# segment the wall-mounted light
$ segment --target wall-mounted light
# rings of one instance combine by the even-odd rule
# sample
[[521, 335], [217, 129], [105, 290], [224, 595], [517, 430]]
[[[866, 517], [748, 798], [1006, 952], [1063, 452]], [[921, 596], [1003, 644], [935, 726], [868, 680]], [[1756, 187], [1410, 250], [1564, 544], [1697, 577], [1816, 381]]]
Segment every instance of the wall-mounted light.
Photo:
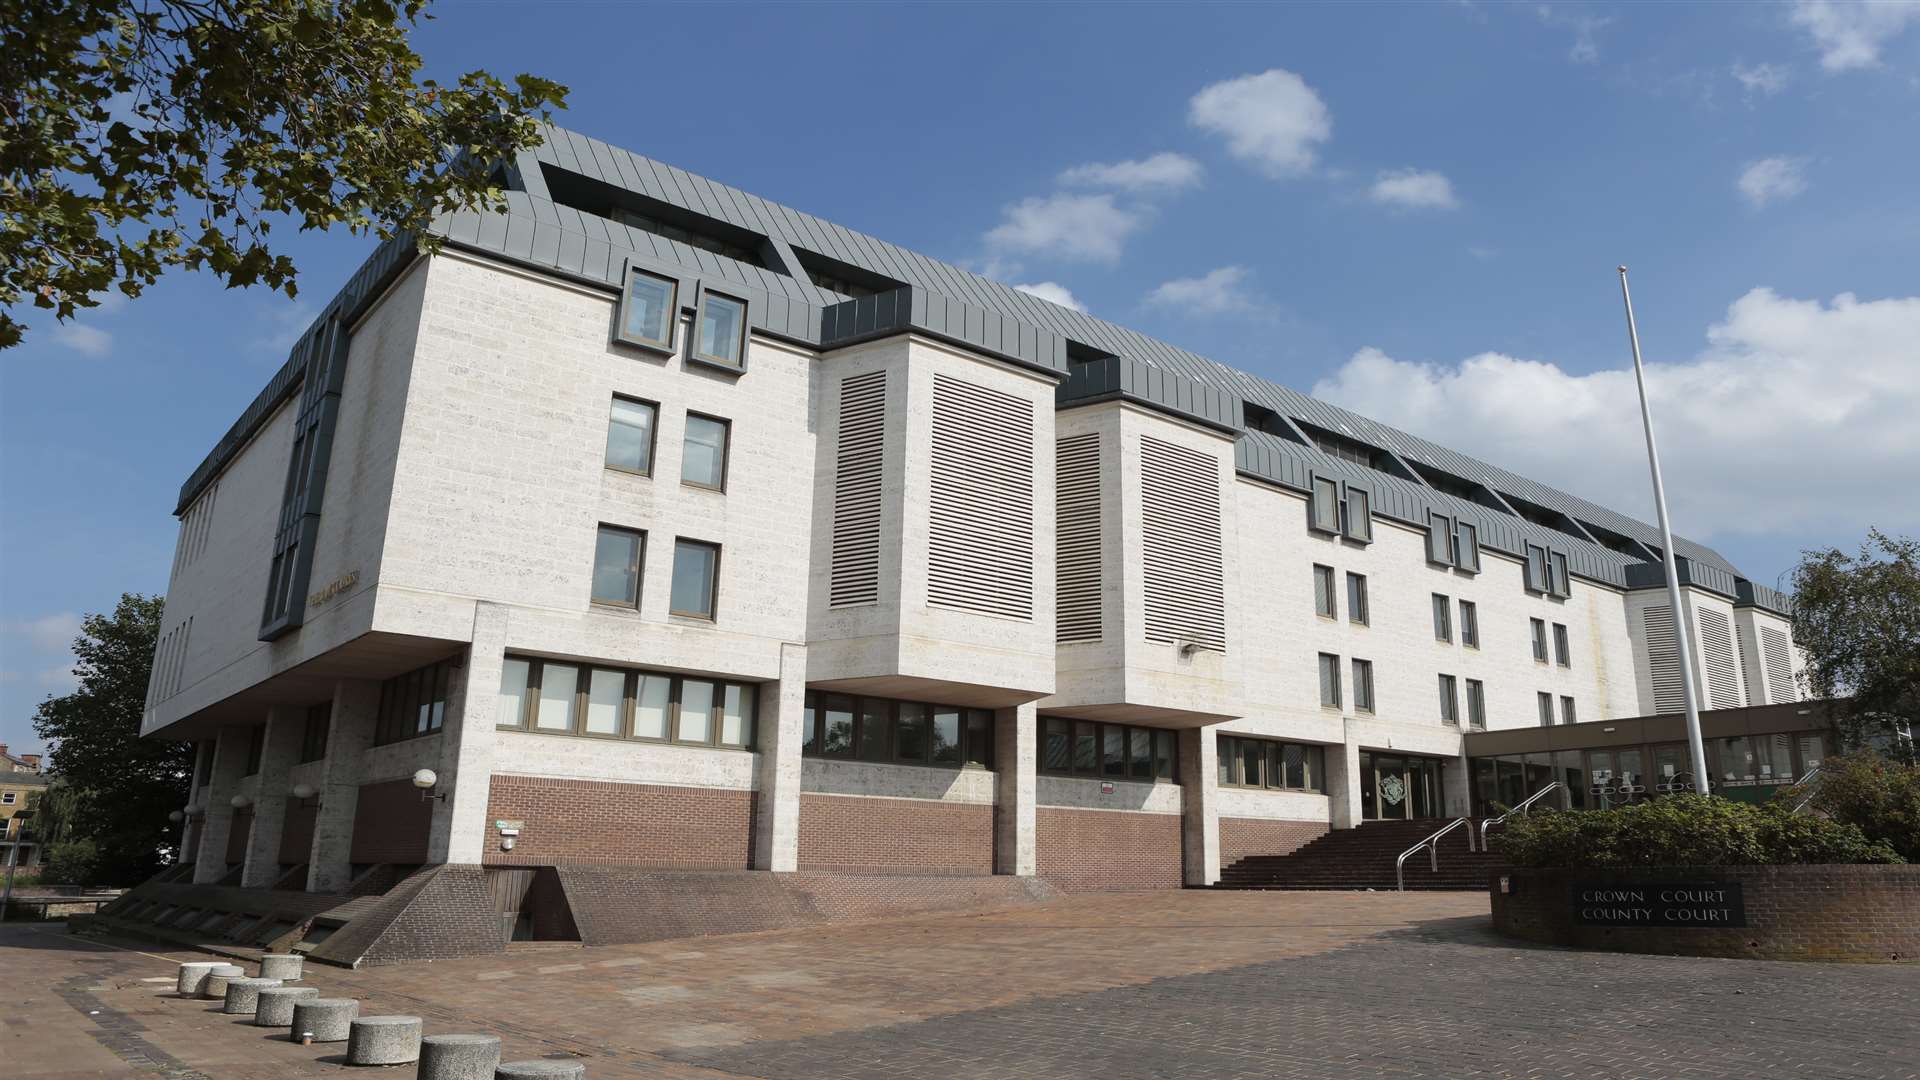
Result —
[[317, 793], [315, 788], [311, 784], [301, 783], [293, 786], [290, 790], [291, 795], [301, 807], [316, 805], [314, 801]]
[[412, 783], [420, 792], [422, 801], [433, 799], [443, 801], [447, 798], [445, 793], [439, 793], [434, 790], [437, 784], [438, 777], [434, 771], [429, 769], [422, 769], [413, 774]]
[[168, 813], [168, 820], [173, 823], [177, 824], [183, 821], [186, 816], [184, 812], [180, 810], [176, 810]]
[[251, 801], [245, 794], [235, 794], [229, 801], [231, 807], [237, 810], [246, 808], [250, 805]]

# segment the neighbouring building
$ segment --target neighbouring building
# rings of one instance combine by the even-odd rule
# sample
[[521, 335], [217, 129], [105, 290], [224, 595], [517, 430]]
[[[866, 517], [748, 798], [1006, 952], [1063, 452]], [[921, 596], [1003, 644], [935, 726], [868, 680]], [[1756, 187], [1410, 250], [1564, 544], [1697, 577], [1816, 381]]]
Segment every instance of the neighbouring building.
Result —
[[[326, 894], [376, 891], [419, 867], [475, 867], [535, 890], [549, 868], [609, 875], [713, 869], [1040, 879], [1066, 889], [1208, 884], [1241, 855], [1278, 852], [1368, 819], [1464, 815], [1476, 799], [1466, 733], [1653, 715], [1679, 708], [1679, 640], [1651, 525], [1092, 316], [587, 137], [551, 128], [544, 146], [500, 165], [507, 208], [446, 215], [436, 255], [388, 242], [356, 273], [180, 490], [180, 535], [143, 731], [200, 744], [184, 843], [193, 881]], [[1791, 702], [1799, 663], [1784, 600], [1706, 547], [1675, 541], [1704, 701], [1717, 710]]]
[[41, 858], [40, 847], [26, 830], [28, 819], [16, 819], [16, 815], [27, 810], [32, 795], [45, 792], [49, 781], [42, 771], [42, 755], [32, 754], [13, 755], [6, 744], [0, 742], [0, 867], [7, 865], [10, 855], [21, 868], [38, 866]]

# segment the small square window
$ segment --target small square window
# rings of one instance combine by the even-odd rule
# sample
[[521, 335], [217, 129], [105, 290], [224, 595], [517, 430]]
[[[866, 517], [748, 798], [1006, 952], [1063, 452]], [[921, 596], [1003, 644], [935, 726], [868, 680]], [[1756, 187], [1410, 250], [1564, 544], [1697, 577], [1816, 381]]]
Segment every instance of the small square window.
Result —
[[684, 539], [676, 539], [670, 597], [670, 613], [674, 615], [707, 619], [714, 618], [720, 548], [716, 544]]
[[703, 289], [696, 321], [697, 333], [693, 354], [698, 359], [734, 368], [742, 367], [747, 323], [747, 306], [745, 301]]
[[657, 407], [650, 403], [615, 395], [611, 404], [605, 462], [607, 467], [650, 476], [655, 437]]
[[594, 603], [630, 607], [638, 607], [641, 563], [645, 535], [639, 531], [603, 525], [598, 528], [592, 576], [591, 598]]
[[685, 484], [719, 491], [724, 490], [730, 435], [730, 421], [691, 412], [687, 414], [683, 445], [682, 480]]
[[619, 336], [620, 340], [665, 352], [671, 352], [673, 327], [676, 320], [678, 282], [672, 279], [637, 269], [629, 269], [628, 289], [623, 296]]

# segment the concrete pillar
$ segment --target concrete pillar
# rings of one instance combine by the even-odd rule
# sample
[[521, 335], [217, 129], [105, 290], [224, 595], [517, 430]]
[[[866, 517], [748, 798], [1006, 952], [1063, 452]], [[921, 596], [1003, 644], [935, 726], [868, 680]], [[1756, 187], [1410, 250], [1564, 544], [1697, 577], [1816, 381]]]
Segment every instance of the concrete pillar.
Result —
[[253, 828], [247, 849], [241, 884], [246, 887], [268, 887], [279, 877], [279, 849], [288, 798], [288, 772], [297, 760], [303, 739], [306, 711], [304, 707], [276, 706], [269, 709], [256, 792], [253, 803]]
[[242, 726], [221, 728], [217, 736], [207, 790], [207, 800], [199, 833], [193, 880], [195, 884], [209, 884], [217, 882], [226, 875], [225, 855], [234, 815], [230, 800], [239, 790], [250, 746], [250, 728]]
[[1209, 886], [1220, 879], [1219, 823], [1217, 790], [1218, 770], [1218, 737], [1214, 727], [1186, 728], [1178, 732], [1179, 751], [1178, 758], [1182, 795], [1183, 879], [1188, 886]]
[[434, 804], [426, 859], [430, 863], [479, 864], [483, 859], [488, 833], [487, 810], [494, 759], [495, 731], [508, 624], [507, 608], [494, 604], [476, 601], [470, 646], [463, 667], [453, 672], [442, 733], [437, 791], [447, 796]]
[[[206, 795], [205, 789], [209, 782], [216, 739], [202, 739], [195, 742], [195, 759], [186, 806], [182, 807], [184, 811], [200, 805], [200, 799]], [[197, 860], [202, 829], [202, 822], [198, 815], [188, 814], [181, 823], [180, 842], [177, 861], [190, 862]]]
[[321, 893], [343, 893], [351, 882], [350, 848], [365, 753], [372, 740], [380, 701], [380, 682], [368, 680], [338, 680], [334, 687], [327, 748], [318, 785], [320, 803], [316, 813], [313, 844], [308, 860], [307, 891]]
[[1037, 868], [1037, 834], [1036, 821], [1039, 724], [1034, 703], [996, 710], [994, 740], [995, 798], [995, 873], [1004, 875], [1033, 876]]
[[752, 862], [753, 868], [779, 872], [796, 871], [798, 842], [806, 665], [806, 646], [798, 643], [782, 643], [779, 680], [761, 687], [763, 700], [759, 702], [758, 727], [755, 736], [758, 753], [755, 831]]
[[1354, 828], [1362, 823], [1363, 813], [1361, 800], [1362, 782], [1358, 744], [1350, 739], [1341, 746], [1326, 746], [1324, 756], [1327, 773], [1326, 783], [1329, 802], [1330, 826], [1335, 829]]

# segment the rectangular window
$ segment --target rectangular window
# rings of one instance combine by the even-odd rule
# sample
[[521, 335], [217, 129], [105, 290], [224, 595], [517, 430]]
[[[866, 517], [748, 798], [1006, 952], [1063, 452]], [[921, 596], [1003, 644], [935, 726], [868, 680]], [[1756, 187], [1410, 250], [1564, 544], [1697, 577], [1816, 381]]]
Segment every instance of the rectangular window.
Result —
[[624, 734], [627, 675], [624, 671], [596, 668], [589, 672], [584, 718], [584, 731], [589, 734], [618, 736]]
[[930, 759], [933, 764], [955, 766], [961, 763], [962, 731], [962, 710], [950, 707], [934, 708], [930, 739], [931, 743]]
[[1541, 619], [1535, 618], [1530, 620], [1532, 639], [1533, 658], [1538, 662], [1544, 663], [1548, 661], [1548, 652], [1546, 622]]
[[719, 740], [719, 745], [744, 749], [753, 745], [757, 698], [757, 689], [753, 684], [723, 684]]
[[1370, 542], [1373, 538], [1371, 526], [1370, 493], [1364, 489], [1348, 485], [1345, 489], [1346, 493], [1343, 518], [1344, 534], [1350, 539], [1362, 542]]
[[1469, 679], [1465, 681], [1468, 723], [1472, 730], [1486, 730], [1486, 720], [1484, 686], [1481, 680]]
[[696, 318], [698, 331], [693, 354], [698, 359], [735, 368], [742, 368], [747, 324], [747, 306], [745, 301], [703, 289]]
[[928, 735], [930, 711], [926, 705], [913, 702], [899, 702], [897, 708], [893, 741], [894, 758], [901, 761], [924, 762], [928, 755]]
[[[504, 664], [497, 716], [499, 726], [547, 733], [690, 743], [698, 745], [751, 748], [756, 725], [757, 688], [755, 684], [680, 677], [672, 674], [508, 657]], [[809, 730], [816, 714], [809, 699]]]
[[1460, 641], [1463, 646], [1478, 648], [1480, 643], [1478, 632], [1477, 607], [1475, 603], [1463, 599], [1459, 601]]
[[1127, 744], [1127, 730], [1117, 725], [1104, 725], [1102, 731], [1102, 775], [1115, 778], [1120, 778], [1126, 776]]
[[1153, 731], [1143, 728], [1129, 728], [1128, 733], [1129, 759], [1128, 769], [1129, 779], [1152, 781], [1154, 774]]
[[1225, 786], [1297, 791], [1324, 792], [1324, 747], [1224, 734], [1219, 734], [1217, 743], [1219, 783]]
[[535, 717], [535, 727], [542, 730], [568, 732], [573, 731], [578, 694], [579, 668], [575, 665], [543, 663], [541, 667], [540, 684]]
[[635, 691], [633, 735], [641, 739], [663, 740], [668, 737], [672, 699], [673, 679], [668, 675], [640, 673]]
[[730, 420], [689, 412], [687, 416], [683, 443], [682, 482], [688, 485], [719, 491], [724, 491], [730, 429]]
[[[802, 756], [819, 756], [955, 768], [992, 766], [993, 713], [989, 710], [810, 691], [805, 696], [806, 731], [802, 742]], [[1041, 751], [1044, 761], [1062, 760], [1067, 752], [1067, 721], [1050, 718], [1041, 728], [1044, 741]], [[730, 697], [722, 709], [720, 737], [722, 745], [731, 745], [730, 715], [734, 707]], [[747, 737], [751, 737], [751, 721], [742, 722]], [[751, 711], [752, 699], [748, 697], [743, 708]]]
[[1554, 722], [1553, 697], [1549, 692], [1537, 692], [1537, 699], [1540, 726], [1552, 726]]
[[1042, 720], [1042, 743], [1038, 769], [1044, 772], [1072, 772], [1072, 744], [1071, 721], [1065, 718], [1049, 716]]
[[1476, 573], [1481, 569], [1480, 556], [1476, 526], [1465, 521], [1457, 521], [1455, 529], [1454, 565], [1463, 570]]
[[[1043, 773], [1140, 782], [1176, 782], [1174, 733], [1166, 730], [1068, 719], [1049, 716], [1040, 719], [1041, 743], [1037, 770]], [[980, 714], [983, 731], [990, 723], [992, 715], [984, 710], [971, 710]]]
[[824, 694], [819, 697], [818, 711], [822, 727], [821, 754], [832, 757], [852, 757], [854, 749], [854, 716], [852, 699], [839, 694]]
[[1525, 575], [1525, 588], [1529, 591], [1545, 594], [1548, 590], [1547, 550], [1537, 545], [1527, 544], [1525, 548], [1526, 552]]
[[1427, 558], [1429, 562], [1442, 565], [1450, 565], [1453, 561], [1451, 542], [1453, 527], [1452, 519], [1442, 514], [1430, 513], [1429, 517], [1427, 539]]
[[328, 702], [309, 707], [306, 712], [299, 763], [320, 760], [325, 757], [329, 734], [332, 703]]
[[1433, 630], [1436, 640], [1450, 643], [1452, 639], [1451, 622], [1451, 599], [1446, 595], [1435, 593], [1432, 597]]
[[1083, 775], [1093, 775], [1098, 773], [1098, 725], [1088, 721], [1075, 721], [1074, 726], [1074, 739], [1071, 772]]
[[1155, 780], [1171, 782], [1176, 781], [1175, 768], [1176, 754], [1174, 733], [1166, 730], [1154, 730]]
[[1561, 696], [1561, 723], [1569, 725], [1576, 723], [1576, 714], [1575, 699], [1571, 696]]
[[715, 684], [707, 680], [682, 679], [676, 710], [676, 741], [701, 744], [711, 742], [714, 729]]
[[1372, 661], [1357, 658], [1352, 660], [1352, 685], [1353, 705], [1356, 712], [1370, 713], [1375, 712]]
[[1315, 601], [1315, 610], [1320, 617], [1333, 618], [1337, 616], [1335, 593], [1335, 572], [1331, 567], [1315, 564], [1313, 568]]
[[676, 538], [670, 596], [670, 614], [712, 620], [715, 616], [718, 567], [721, 548], [716, 544]]
[[890, 755], [889, 739], [894, 703], [883, 699], [863, 698], [858, 701], [856, 709], [858, 723], [857, 740], [857, 756], [864, 761], [887, 761]]
[[1449, 674], [1440, 674], [1438, 678], [1440, 717], [1443, 724], [1454, 726], [1459, 725], [1459, 706], [1456, 677]]
[[1567, 554], [1550, 551], [1548, 567], [1549, 571], [1548, 592], [1556, 597], [1565, 598], [1570, 597], [1570, 580]]
[[1341, 704], [1339, 657], [1333, 654], [1320, 653], [1318, 658], [1320, 690], [1320, 702], [1323, 707], [1339, 708]]
[[1309, 506], [1309, 526], [1311, 530], [1332, 534], [1340, 531], [1340, 490], [1338, 480], [1317, 476], [1313, 481], [1313, 494]]
[[436, 733], [441, 730], [454, 660], [448, 659], [387, 680], [382, 684], [381, 697], [374, 730], [374, 744], [378, 745]]
[[[965, 710], [964, 741], [961, 751], [961, 757], [965, 764], [988, 768], [992, 766], [992, 750], [995, 719], [992, 711], [981, 709]], [[935, 764], [943, 763], [937, 756]]]
[[623, 295], [619, 339], [662, 352], [671, 352], [673, 327], [677, 316], [678, 281], [629, 267], [628, 287]]
[[639, 600], [641, 562], [644, 545], [644, 532], [601, 524], [597, 531], [591, 590], [592, 603], [637, 608]]
[[522, 659], [508, 658], [503, 663], [501, 684], [497, 701], [496, 725], [504, 727], [521, 727], [526, 723], [530, 662]]
[[651, 475], [657, 413], [657, 405], [616, 395], [612, 398], [605, 461], [606, 467], [643, 475]]
[[1364, 625], [1370, 622], [1366, 576], [1349, 572], [1346, 577], [1349, 620], [1354, 623]]
[[1555, 623], [1553, 627], [1553, 633], [1556, 662], [1560, 667], [1571, 667], [1571, 661], [1569, 635], [1567, 626]]

